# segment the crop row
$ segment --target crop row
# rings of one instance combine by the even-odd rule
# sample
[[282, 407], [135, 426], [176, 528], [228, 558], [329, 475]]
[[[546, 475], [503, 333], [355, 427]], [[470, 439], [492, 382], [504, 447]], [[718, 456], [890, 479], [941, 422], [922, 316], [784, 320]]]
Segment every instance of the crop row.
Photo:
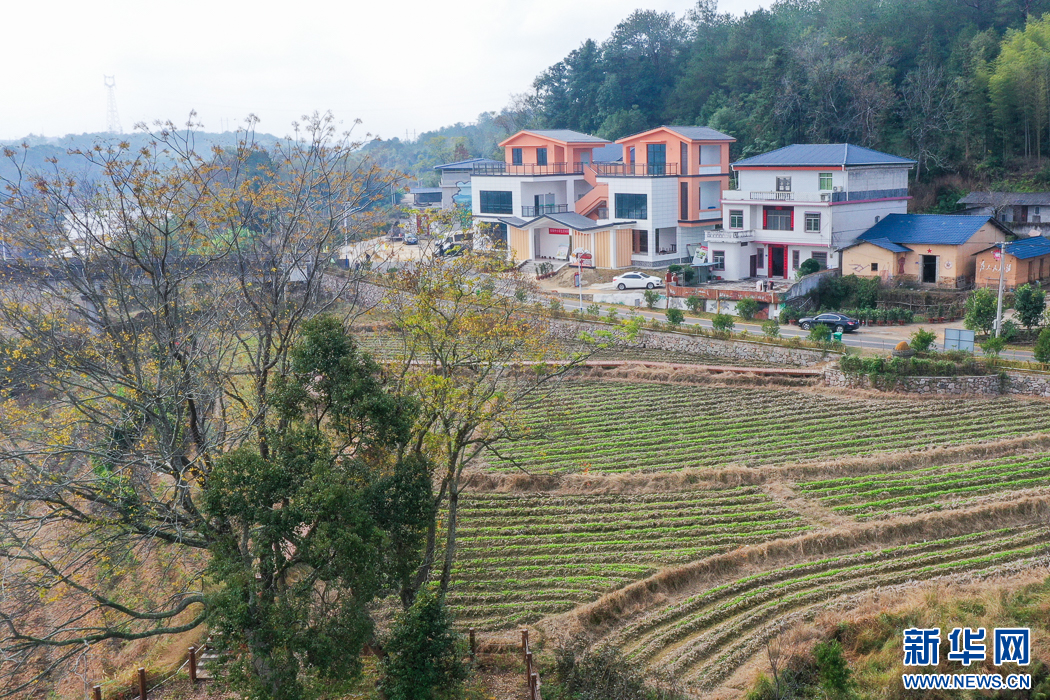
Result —
[[950, 504], [963, 504], [966, 499], [990, 493], [997, 493], [1050, 486], [1050, 454], [1029, 454], [944, 466], [938, 466], [892, 473], [824, 480], [799, 484], [799, 491], [805, 495], [818, 498], [822, 504], [836, 511], [867, 518], [880, 517], [914, 510], [926, 504], [947, 500]]
[[[735, 461], [773, 463], [797, 460], [813, 456], [853, 455], [933, 444], [943, 445], [1038, 432], [1050, 428], [1050, 418], [1022, 401], [922, 401], [819, 396], [787, 389], [710, 388], [700, 392], [687, 387], [579, 382], [557, 392], [556, 401], [564, 410], [536, 409], [527, 420], [545, 427], [533, 430], [534, 436], [501, 447], [501, 453], [524, 465], [552, 472], [589, 466], [597, 470], [661, 469], [722, 464]], [[492, 463], [496, 468], [509, 464], [493, 456]]]
[[1047, 552], [1047, 535], [1040, 527], [978, 534], [875, 551], [837, 556], [783, 567], [747, 577], [709, 590], [625, 625], [607, 641], [626, 650], [632, 660], [668, 670], [679, 677], [692, 676], [700, 681], [713, 656], [730, 654], [735, 645], [746, 644], [749, 630], [767, 621], [800, 608], [817, 605], [831, 597], [948, 573], [994, 567], [1006, 562]]
[[[810, 526], [795, 513], [774, 504], [769, 497], [750, 487], [617, 497], [613, 496], [522, 494], [465, 494], [462, 501], [456, 562], [450, 599], [461, 622], [485, 629], [503, 628], [584, 603], [655, 572], [661, 566], [677, 564], [717, 554], [741, 546], [806, 532]], [[517, 514], [500, 518], [500, 512]]]

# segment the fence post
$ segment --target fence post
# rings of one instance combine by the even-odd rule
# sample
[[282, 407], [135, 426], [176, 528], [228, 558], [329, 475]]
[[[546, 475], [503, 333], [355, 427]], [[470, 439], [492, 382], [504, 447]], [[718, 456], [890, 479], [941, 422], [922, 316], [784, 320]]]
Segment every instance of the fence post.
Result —
[[528, 650], [528, 629], [522, 629], [521, 632], [522, 645], [523, 661]]
[[189, 648], [188, 667], [191, 684], [197, 684], [197, 668], [196, 647], [191, 645]]
[[530, 700], [540, 700], [540, 681], [538, 673], [531, 674], [530, 693]]
[[140, 700], [147, 700], [146, 672], [144, 668], [138, 668], [138, 679]]
[[531, 651], [526, 653], [526, 680], [531, 692], [531, 685], [533, 673], [532, 671], [533, 661], [533, 656]]
[[471, 627], [469, 630], [470, 653], [472, 660], [476, 657], [476, 643], [475, 628]]
[[102, 700], [102, 693], [100, 684], [93, 687], [93, 700]]

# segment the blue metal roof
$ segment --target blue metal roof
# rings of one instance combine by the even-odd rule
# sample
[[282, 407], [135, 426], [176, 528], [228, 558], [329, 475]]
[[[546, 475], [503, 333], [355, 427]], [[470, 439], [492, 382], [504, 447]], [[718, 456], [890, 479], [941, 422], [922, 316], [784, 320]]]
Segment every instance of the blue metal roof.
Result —
[[1019, 259], [1027, 259], [1050, 254], [1050, 239], [1040, 236], [1029, 237], [1006, 244], [1005, 249], [1007, 254], [1011, 255]]
[[888, 165], [913, 166], [916, 161], [850, 144], [794, 144], [763, 154], [744, 159], [733, 164], [734, 167], [743, 166], [747, 167], [758, 166], [777, 167], [850, 166], [855, 167], [869, 165]]
[[898, 253], [907, 252], [911, 252], [911, 249], [893, 242], [886, 238], [877, 238], [875, 239], [871, 239], [864, 241], [866, 242], [889, 251]]
[[995, 220], [989, 217], [956, 215], [889, 214], [857, 238], [857, 242], [873, 242], [877, 240], [887, 240], [898, 245], [923, 244], [960, 245], [969, 240], [981, 227], [990, 222], [1002, 228]]

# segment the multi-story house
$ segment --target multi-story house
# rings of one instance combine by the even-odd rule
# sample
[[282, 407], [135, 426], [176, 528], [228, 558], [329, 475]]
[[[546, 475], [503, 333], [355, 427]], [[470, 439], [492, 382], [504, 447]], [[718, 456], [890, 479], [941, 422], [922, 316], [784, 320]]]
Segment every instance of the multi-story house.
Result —
[[754, 277], [789, 279], [806, 259], [812, 258], [829, 268], [839, 267], [839, 250], [853, 243], [855, 239], [887, 215], [907, 213], [908, 173], [916, 161], [849, 144], [815, 144], [790, 146], [739, 161], [732, 166], [738, 177], [737, 189], [722, 193], [722, 229], [707, 232], [707, 255], [716, 265], [716, 273], [725, 279], [736, 280]]
[[476, 220], [507, 228], [509, 246], [515, 259], [566, 259], [571, 251], [581, 248], [592, 253], [592, 262], [599, 267], [659, 267], [691, 259], [694, 249], [702, 245], [704, 228], [713, 228], [721, 219], [719, 203], [729, 178], [729, 144], [735, 139], [707, 127], [661, 127], [617, 140], [623, 157], [616, 162], [596, 161], [594, 150], [607, 150], [608, 141], [570, 130], [534, 130], [519, 132], [500, 144], [505, 150], [505, 163], [475, 169], [472, 179], [472, 204]]

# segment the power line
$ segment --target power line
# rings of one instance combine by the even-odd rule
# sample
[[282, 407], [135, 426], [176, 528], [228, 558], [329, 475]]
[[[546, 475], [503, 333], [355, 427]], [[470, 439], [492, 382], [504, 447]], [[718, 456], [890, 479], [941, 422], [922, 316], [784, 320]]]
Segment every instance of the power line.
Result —
[[118, 113], [115, 92], [115, 76], [104, 76], [104, 83], [107, 89], [107, 131], [111, 133], [123, 134]]

